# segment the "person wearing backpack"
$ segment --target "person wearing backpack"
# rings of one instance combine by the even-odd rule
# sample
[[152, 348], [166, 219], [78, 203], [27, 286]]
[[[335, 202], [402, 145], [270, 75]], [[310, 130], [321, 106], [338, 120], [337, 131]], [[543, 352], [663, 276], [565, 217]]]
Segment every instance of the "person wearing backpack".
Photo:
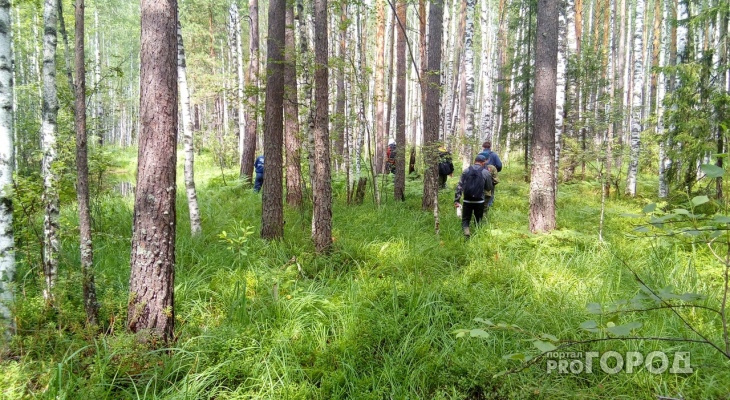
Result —
[[260, 190], [263, 183], [264, 169], [264, 155], [261, 155], [256, 158], [254, 166], [256, 175], [255, 180], [254, 188], [254, 192], [258, 193]]
[[[497, 173], [502, 171], [502, 163], [499, 157], [496, 153], [491, 150], [491, 141], [485, 141], [482, 145], [482, 152], [478, 154], [484, 156], [486, 159], [486, 165], [490, 172], [492, 176], [493, 181], [493, 185], [495, 185], [499, 182], [497, 177]], [[493, 205], [494, 199], [494, 188], [492, 194], [486, 206], [489, 208]]]
[[387, 151], [386, 152], [387, 159], [386, 160], [386, 172], [390, 174], [395, 174], [396, 170], [396, 164], [395, 160], [397, 151], [396, 149], [396, 145], [395, 141], [391, 139], [389, 142]]
[[439, 188], [444, 189], [446, 188], [446, 183], [448, 176], [453, 176], [454, 168], [452, 161], [452, 155], [445, 147], [441, 146], [439, 149], [439, 155], [438, 153], [439, 161], [438, 166], [439, 184]]
[[[485, 207], [485, 203], [488, 202], [493, 190], [493, 184], [491, 175], [486, 167], [486, 158], [481, 154], [476, 156], [474, 165], [468, 167], [462, 174], [456, 189], [454, 204], [456, 208], [462, 207], [462, 230], [468, 240], [470, 236], [470, 224], [473, 213], [477, 225], [479, 225], [484, 215]], [[463, 194], [463, 205], [459, 203]]]

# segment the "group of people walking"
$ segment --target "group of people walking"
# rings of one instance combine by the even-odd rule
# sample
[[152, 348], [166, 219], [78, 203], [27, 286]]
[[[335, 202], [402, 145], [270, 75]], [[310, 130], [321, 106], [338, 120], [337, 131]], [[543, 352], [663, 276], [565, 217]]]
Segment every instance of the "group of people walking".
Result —
[[[466, 238], [470, 238], [470, 223], [473, 216], [478, 226], [494, 202], [494, 187], [498, 183], [497, 174], [502, 170], [502, 163], [498, 155], [491, 150], [491, 141], [485, 141], [482, 145], [482, 151], [474, 158], [474, 164], [464, 170], [456, 187], [454, 205], [457, 210], [457, 215], [461, 215], [463, 232]], [[439, 161], [438, 165], [439, 189], [445, 189], [448, 177], [453, 176], [454, 168], [450, 152], [443, 146], [439, 148]], [[254, 191], [259, 192], [263, 183], [264, 167], [264, 156], [260, 155], [256, 159], [254, 164], [256, 175]], [[395, 142], [391, 141], [387, 150], [388, 173], [395, 173], [395, 155], [396, 151]], [[463, 195], [463, 206], [461, 203]]]
[[[482, 151], [474, 158], [474, 164], [464, 170], [456, 187], [454, 206], [457, 210], [457, 215], [461, 215], [462, 221], [462, 231], [467, 239], [471, 237], [470, 226], [473, 215], [476, 225], [479, 225], [494, 201], [494, 187], [498, 183], [497, 174], [502, 170], [502, 163], [498, 155], [491, 150], [491, 141], [485, 141], [482, 145]], [[450, 153], [442, 147], [439, 152], [439, 182], [441, 188], [445, 188], [447, 178], [453, 174], [454, 169]]]

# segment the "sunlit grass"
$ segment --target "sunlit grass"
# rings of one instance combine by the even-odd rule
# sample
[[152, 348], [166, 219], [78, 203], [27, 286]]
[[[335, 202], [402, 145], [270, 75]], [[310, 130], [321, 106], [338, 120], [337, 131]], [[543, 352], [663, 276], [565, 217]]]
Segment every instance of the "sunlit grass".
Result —
[[[527, 230], [528, 185], [521, 181], [521, 171], [504, 170], [494, 207], [470, 241], [464, 241], [452, 205], [453, 189], [440, 192], [441, 235], [434, 236], [432, 214], [420, 211], [420, 182], [408, 180], [405, 203], [393, 203], [391, 191], [381, 208], [375, 206], [369, 193], [363, 206], [347, 206], [344, 201], [344, 183], [337, 177], [333, 218], [334, 253], [316, 256], [310, 237], [310, 209], [286, 210], [285, 239], [271, 243], [259, 239], [261, 198], [237, 178], [237, 168], [220, 168], [208, 153], [197, 157], [196, 175], [203, 226], [202, 236], [191, 238], [180, 169], [179, 176], [176, 284], [176, 341], [169, 350], [150, 351], [125, 332], [125, 324], [133, 200], [113, 193], [100, 196], [95, 204], [95, 263], [103, 323], [112, 334], [95, 338], [83, 328], [76, 235], [64, 236], [60, 292], [64, 300], [58, 315], [43, 312], [38, 268], [24, 267], [18, 306], [20, 334], [14, 343], [19, 358], [0, 363], [3, 397], [223, 399], [260, 398], [284, 399], [383, 398], [654, 398], [658, 395], [710, 398], [726, 392], [730, 374], [712, 351], [703, 346], [649, 342], [599, 343], [579, 351], [690, 350], [698, 372], [689, 376], [639, 374], [547, 375], [540, 364], [517, 374], [494, 379], [492, 375], [516, 365], [501, 356], [531, 348], [525, 336], [509, 331], [490, 331], [487, 338], [458, 339], [453, 330], [476, 327], [475, 316], [513, 324], [536, 334], [549, 333], [565, 339], [592, 338], [577, 325], [594, 317], [585, 312], [586, 303], [606, 303], [633, 296], [639, 289], [624, 261], [655, 287], [674, 285], [678, 290], [718, 296], [717, 269], [703, 249], [627, 239], [630, 221], [621, 214], [639, 212], [644, 200], [610, 199], [606, 208], [605, 243], [598, 240], [600, 185], [592, 181], [561, 185], [558, 200], [558, 230], [549, 235], [533, 235]], [[622, 317], [641, 320], [645, 336], [687, 336], [687, 330], [666, 311]], [[242, 253], [232, 252], [217, 234], [251, 226], [253, 231]], [[136, 151], [120, 150], [117, 180], [133, 178]], [[720, 332], [704, 315], [695, 311], [687, 317], [707, 332]], [[68, 222], [74, 224], [73, 209], [63, 209]]]

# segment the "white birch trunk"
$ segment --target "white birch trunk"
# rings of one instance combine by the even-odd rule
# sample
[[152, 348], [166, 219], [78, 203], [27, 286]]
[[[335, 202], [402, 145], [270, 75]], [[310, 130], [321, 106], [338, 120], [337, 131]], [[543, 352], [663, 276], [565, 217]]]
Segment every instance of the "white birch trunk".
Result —
[[97, 139], [91, 142], [97, 144], [103, 143], [103, 137], [101, 120], [103, 112], [101, 94], [101, 60], [100, 47], [99, 32], [98, 5], [95, 4], [94, 21], [95, 25], [94, 46], [95, 50], [94, 77], [94, 100], [95, 106], [92, 107], [94, 126], [94, 133]]
[[634, 71], [632, 92], [631, 117], [630, 158], [627, 180], [626, 195], [635, 196], [636, 192], [640, 145], [640, 136], [642, 129], [642, 107], [644, 71], [643, 64], [643, 24], [645, 3], [644, 0], [636, 0], [636, 10], [634, 36], [633, 50], [634, 58], [633, 63]]
[[10, 309], [14, 299], [12, 289], [12, 284], [15, 272], [14, 239], [12, 221], [12, 181], [14, 166], [13, 76], [11, 44], [11, 31], [10, 0], [0, 0], [0, 331], [6, 340], [11, 336], [14, 330], [14, 326]]
[[41, 132], [43, 157], [42, 162], [42, 176], [44, 184], [42, 199], [44, 207], [43, 258], [45, 282], [45, 287], [43, 292], [44, 298], [48, 303], [53, 301], [53, 290], [57, 277], [59, 243], [58, 239], [59, 215], [59, 203], [57, 183], [58, 179], [52, 167], [56, 157], [56, 146], [58, 103], [57, 98], [55, 60], [57, 40], [57, 13], [56, 0], [45, 0], [44, 5], [43, 71], [43, 103]]
[[480, 84], [481, 92], [480, 101], [482, 105], [480, 127], [481, 134], [480, 137], [485, 140], [491, 140], [492, 133], [491, 132], [492, 110], [491, 93], [492, 92], [491, 79], [493, 47], [491, 40], [491, 22], [488, 17], [489, 6], [483, 2], [479, 4], [481, 8], [480, 20], [482, 47], [482, 53], [480, 71]]
[[183, 136], [185, 157], [184, 170], [184, 179], [189, 210], [191, 234], [194, 236], [201, 232], [201, 223], [194, 178], [193, 126], [190, 111], [190, 96], [188, 88], [186, 72], [186, 62], [182, 35], [181, 26], [178, 19], [177, 29], [178, 61], [177, 65], [179, 92], [182, 114]]
[[568, 29], [567, 18], [567, 1], [560, 1], [559, 11], [558, 34], [558, 58], [556, 83], [556, 95], [555, 132], [555, 182], [557, 182], [559, 167], [561, 144], [561, 139], [563, 128], [563, 118], [566, 93], [566, 78], [568, 58], [567, 47], [567, 33]]
[[[660, 71], [658, 79], [657, 98], [657, 133], [660, 139], [659, 146], [659, 178], [658, 198], [667, 198], [669, 191], [669, 187], [666, 177], [666, 173], [671, 164], [667, 152], [667, 141], [663, 139], [664, 129], [664, 112], [663, 101], [666, 93], [667, 79], [663, 71]], [[667, 23], [668, 19], [668, 11], [671, 6], [671, 2], [667, 1], [663, 11], [662, 23], [664, 26], [664, 42], [660, 53], [659, 66], [665, 65], [669, 52], [670, 38], [671, 24]]]
[[474, 73], [474, 47], [473, 43], [474, 35], [474, 22], [475, 0], [466, 0], [466, 26], [464, 40], [464, 66], [465, 82], [466, 100], [464, 114], [465, 120], [463, 124], [464, 128], [465, 144], [464, 155], [467, 159], [465, 165], [470, 165], [470, 162], [473, 158], [473, 151], [476, 146], [474, 123], [475, 82]]
[[237, 75], [237, 99], [238, 121], [238, 158], [240, 159], [243, 155], [243, 149], [245, 133], [245, 121], [244, 98], [244, 79], [242, 41], [240, 15], [236, 2], [232, 2], [229, 12], [235, 34], [235, 47], [234, 51], [236, 59]]

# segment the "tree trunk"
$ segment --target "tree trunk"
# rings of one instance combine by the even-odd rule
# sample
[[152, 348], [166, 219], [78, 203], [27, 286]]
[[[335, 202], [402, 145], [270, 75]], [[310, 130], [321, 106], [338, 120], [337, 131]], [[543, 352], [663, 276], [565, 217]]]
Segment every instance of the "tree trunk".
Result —
[[395, 140], [398, 147], [396, 154], [396, 167], [394, 187], [394, 200], [405, 201], [405, 165], [406, 143], [405, 125], [406, 119], [406, 40], [407, 18], [407, 4], [402, 0], [398, 0], [396, 8], [397, 23], [395, 29], [397, 29], [397, 45], [396, 54], [397, 58], [396, 73], [396, 135]]
[[89, 191], [86, 120], [86, 95], [84, 29], [84, 13], [85, 9], [84, 0], [76, 0], [75, 17], [76, 21], [75, 32], [75, 71], [76, 75], [75, 96], [76, 163], [77, 169], [77, 196], [79, 215], [80, 243], [80, 254], [83, 284], [84, 307], [86, 312], [87, 324], [93, 326], [98, 324], [98, 312], [99, 306], [97, 301], [93, 270], [93, 251], [91, 225], [91, 218], [89, 204]]
[[386, 97], [385, 84], [385, 33], [386, 23], [385, 0], [375, 0], [376, 4], [376, 25], [377, 27], [375, 40], [376, 44], [375, 67], [375, 91], [374, 95], [375, 109], [375, 166], [377, 173], [381, 173], [385, 167], [385, 155], [387, 143], [387, 137], [385, 133], [387, 121], [385, 119], [385, 101]]
[[633, 197], [636, 192], [640, 145], [640, 134], [642, 130], [642, 104], [644, 79], [643, 62], [643, 21], [645, 9], [645, 4], [644, 0], [636, 0], [636, 10], [634, 30], [634, 42], [633, 53], [634, 69], [632, 91], [633, 96], [631, 110], [630, 162], [627, 177], [627, 181], [626, 194]]
[[97, 144], [102, 145], [104, 136], [102, 130], [102, 126], [101, 121], [103, 113], [101, 83], [101, 55], [99, 35], [100, 29], [98, 19], [98, 3], [95, 3], [94, 21], [95, 25], [94, 46], [94, 96], [93, 121], [94, 123], [94, 134], [96, 137]]
[[132, 332], [159, 336], [165, 343], [173, 339], [174, 317], [174, 278], [176, 223], [176, 154], [178, 115], [177, 98], [177, 0], [141, 0], [141, 20], [140, 81], [145, 83], [140, 88], [140, 117], [141, 121], [132, 243], [130, 287], [127, 325]]
[[193, 134], [192, 120], [190, 112], [190, 96], [188, 88], [186, 70], [186, 61], [181, 28], [178, 20], [177, 31], [177, 67], [182, 123], [185, 158], [184, 171], [184, 178], [188, 203], [190, 221], [191, 235], [194, 236], [201, 232], [201, 228], [200, 215], [197, 198], [197, 194], [194, 179], [194, 165]]
[[315, 156], [315, 172], [313, 184], [313, 214], [312, 235], [316, 251], [320, 253], [328, 252], [332, 244], [332, 201], [330, 167], [329, 137], [328, 126], [329, 121], [328, 98], [328, 59], [327, 0], [314, 0], [315, 34], [315, 100], [316, 106], [314, 124]]
[[423, 153], [425, 169], [424, 174], [424, 185], [422, 201], [422, 211], [429, 211], [434, 209], [438, 194], [438, 145], [440, 122], [439, 108], [441, 93], [441, 82], [440, 78], [443, 22], [443, 0], [432, 0], [429, 5], [428, 44], [428, 64], [427, 71], [421, 79], [425, 79], [425, 86], [423, 114], [423, 130], [424, 142]]
[[345, 45], [346, 39], [347, 13], [347, 4], [344, 0], [341, 5], [341, 20], [338, 31], [339, 35], [339, 56], [340, 60], [336, 71], [337, 75], [336, 80], [337, 89], [335, 110], [334, 125], [335, 136], [334, 139], [334, 156], [335, 162], [341, 166], [343, 158], [345, 155], [345, 105], [346, 101], [345, 82], [344, 76], [345, 72], [346, 47]]
[[244, 145], [244, 141], [246, 133], [246, 120], [244, 102], [244, 87], [243, 56], [241, 26], [241, 19], [238, 7], [234, 0], [230, 5], [229, 13], [235, 34], [234, 33], [235, 43], [233, 51], [236, 62], [237, 112], [238, 134], [238, 155], [243, 161]]
[[[250, 63], [248, 73], [246, 77], [246, 87], [249, 94], [247, 105], [248, 106], [245, 118], [245, 128], [244, 147], [241, 160], [241, 168], [240, 173], [241, 177], [245, 177], [250, 183], [252, 182], [253, 166], [256, 155], [256, 147], [258, 123], [258, 114], [259, 98], [258, 94], [259, 86], [259, 29], [258, 6], [258, 0], [249, 0], [249, 17], [251, 22], [250, 33]], [[267, 163], [271, 162], [267, 159]]]
[[262, 220], [261, 237], [267, 239], [278, 239], [283, 237], [284, 220], [283, 214], [282, 177], [283, 108], [284, 90], [284, 82], [282, 78], [284, 74], [285, 16], [286, 0], [270, 0], [268, 17], [267, 62], [267, 75], [264, 128], [264, 157], [266, 161], [262, 194]]
[[473, 152], [477, 145], [474, 126], [474, 103], [475, 99], [474, 68], [474, 50], [473, 46], [474, 32], [474, 20], [475, 0], [466, 0], [466, 21], [464, 33], [464, 78], [464, 94], [461, 105], [460, 113], [461, 125], [463, 130], [464, 140], [462, 153], [463, 155], [463, 165], [470, 165], [473, 158]]
[[284, 76], [285, 94], [284, 108], [285, 130], [286, 164], [286, 202], [293, 207], [301, 207], [302, 201], [301, 144], [298, 115], [299, 114], [296, 77], [296, 53], [294, 31], [294, 16], [293, 5], [289, 4], [286, 9], [285, 54]]
[[0, 336], [4, 339], [3, 343], [8, 343], [15, 329], [11, 311], [14, 299], [12, 288], [16, 268], [15, 263], [14, 239], [12, 215], [13, 194], [11, 190], [13, 182], [14, 162], [14, 153], [13, 80], [13, 70], [11, 46], [11, 8], [9, 0], [0, 0]]
[[554, 170], [556, 88], [558, 40], [558, 0], [538, 0], [537, 15], [537, 37], [535, 57], [535, 92], [533, 106], [534, 110], [533, 117], [534, 131], [532, 141], [532, 165], [530, 189], [530, 202], [529, 223], [531, 232], [549, 232], [556, 228], [556, 219], [555, 177]]
[[563, 130], [563, 122], [566, 93], [566, 80], [568, 61], [569, 56], [567, 42], [567, 32], [568, 28], [567, 21], [567, 2], [564, 0], [560, 0], [559, 5], [558, 61], [557, 66], [557, 76], [556, 83], [557, 83], [555, 123], [555, 169], [556, 183], [558, 178], [562, 134]]
[[42, 163], [42, 173], [44, 184], [43, 198], [44, 210], [44, 234], [43, 259], [45, 280], [44, 299], [49, 303], [53, 302], [53, 291], [57, 278], [59, 243], [58, 237], [59, 221], [59, 207], [58, 178], [52, 168], [57, 152], [56, 147], [58, 102], [56, 84], [56, 66], [55, 61], [57, 38], [56, 32], [57, 26], [57, 11], [56, 0], [45, 0], [44, 7], [43, 67], [43, 104], [41, 129], [43, 158]]

